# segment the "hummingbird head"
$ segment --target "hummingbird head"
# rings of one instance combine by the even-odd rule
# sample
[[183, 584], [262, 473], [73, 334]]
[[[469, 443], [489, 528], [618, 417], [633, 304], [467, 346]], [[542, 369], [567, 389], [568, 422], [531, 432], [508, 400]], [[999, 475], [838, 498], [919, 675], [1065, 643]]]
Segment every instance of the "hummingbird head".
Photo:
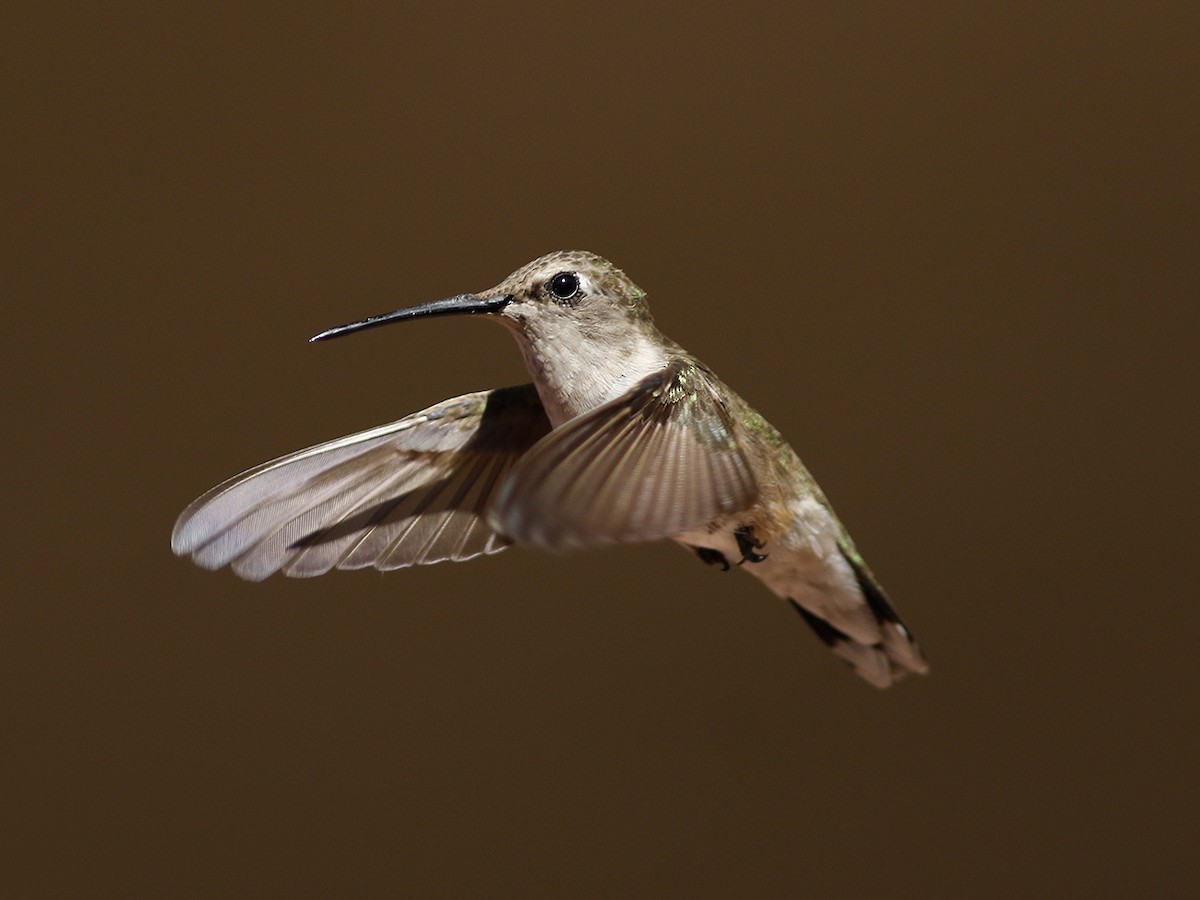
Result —
[[388, 323], [426, 317], [456, 315], [482, 315], [500, 322], [514, 335], [552, 422], [556, 424], [625, 392], [644, 376], [663, 368], [672, 349], [679, 349], [655, 329], [645, 302], [645, 294], [620, 270], [601, 257], [583, 251], [560, 251], [540, 258], [518, 269], [490, 290], [428, 302], [330, 329], [311, 338], [315, 342]]
[[512, 331], [521, 343], [546, 339], [597, 340], [653, 326], [643, 291], [609, 261], [586, 251], [557, 251], [530, 262], [487, 291], [464, 294], [386, 313], [324, 331], [310, 339], [314, 342], [389, 323], [433, 316], [483, 314], [495, 319]]
[[582, 338], [599, 336], [602, 332], [652, 322], [643, 292], [623, 272], [603, 257], [584, 251], [559, 251], [539, 258], [518, 269], [488, 293], [509, 296], [510, 300], [499, 313], [502, 323], [518, 334], [533, 338], [546, 333], [579, 332]]

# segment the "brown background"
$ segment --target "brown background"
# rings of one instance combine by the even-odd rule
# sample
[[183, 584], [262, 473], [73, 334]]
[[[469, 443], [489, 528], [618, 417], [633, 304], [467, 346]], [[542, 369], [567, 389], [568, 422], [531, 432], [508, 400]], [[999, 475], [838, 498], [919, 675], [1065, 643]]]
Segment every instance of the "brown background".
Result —
[[[7, 4], [3, 30], [3, 350], [7, 423], [3, 630], [4, 895], [809, 896], [1179, 896], [1196, 878], [1196, 342], [1198, 121], [1195, 22], [1168, 4], [814, 4], [480, 8], [431, 4], [189, 4]], [[717, 574], [665, 543], [560, 558], [522, 549], [456, 566], [249, 584], [172, 558], [167, 541], [174, 515], [213, 482], [279, 453], [385, 421], [464, 391], [525, 380], [517, 352], [501, 330], [473, 320], [420, 323], [310, 347], [310, 333], [360, 316], [491, 284], [537, 254], [571, 246], [609, 255], [648, 291], [660, 326], [725, 376], [796, 444], [929, 651], [933, 674], [881, 694], [861, 684], [823, 650], [792, 613], [746, 576]]]

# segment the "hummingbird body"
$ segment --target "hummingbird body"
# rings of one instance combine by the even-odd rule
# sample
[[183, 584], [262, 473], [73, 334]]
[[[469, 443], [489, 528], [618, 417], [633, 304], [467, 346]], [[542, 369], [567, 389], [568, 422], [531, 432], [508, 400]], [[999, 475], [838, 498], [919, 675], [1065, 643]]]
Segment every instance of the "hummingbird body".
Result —
[[641, 291], [618, 268], [593, 254], [572, 251], [549, 254], [519, 269], [491, 291], [424, 304], [322, 332], [315, 341], [403, 319], [456, 314], [482, 314], [501, 323], [515, 336], [534, 384], [464, 395], [385, 426], [304, 450], [249, 470], [204, 494], [181, 514], [172, 537], [173, 550], [210, 569], [230, 564], [238, 575], [256, 580], [277, 571], [301, 577], [336, 568], [396, 568], [495, 552], [514, 542], [562, 549], [671, 538], [710, 564], [744, 568], [793, 605], [822, 641], [876, 687], [927, 667], [920, 651], [799, 458], [779, 433], [700, 362], [656, 330]]

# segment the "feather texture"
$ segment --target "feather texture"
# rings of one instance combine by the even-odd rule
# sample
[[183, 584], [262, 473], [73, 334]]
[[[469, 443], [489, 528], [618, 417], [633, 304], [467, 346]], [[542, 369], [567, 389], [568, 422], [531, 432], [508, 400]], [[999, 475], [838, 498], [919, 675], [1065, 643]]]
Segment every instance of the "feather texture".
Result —
[[174, 551], [211, 570], [230, 564], [237, 575], [257, 581], [277, 571], [300, 577], [319, 575], [333, 568], [397, 568], [446, 560], [460, 560], [500, 550], [510, 542], [487, 525], [483, 515], [500, 483], [520, 455], [551, 429], [533, 385], [471, 393], [439, 404], [405, 419], [297, 452], [254, 468], [216, 487], [192, 503], [177, 520], [171, 541]]
[[677, 360], [661, 371], [647, 377], [622, 396], [559, 426], [521, 458], [499, 491], [489, 517], [493, 527], [516, 540], [558, 549], [576, 548], [618, 541], [648, 541], [672, 536], [704, 526], [725, 515], [750, 508], [758, 494], [750, 466], [734, 438], [734, 423], [705, 371], [691, 361]]

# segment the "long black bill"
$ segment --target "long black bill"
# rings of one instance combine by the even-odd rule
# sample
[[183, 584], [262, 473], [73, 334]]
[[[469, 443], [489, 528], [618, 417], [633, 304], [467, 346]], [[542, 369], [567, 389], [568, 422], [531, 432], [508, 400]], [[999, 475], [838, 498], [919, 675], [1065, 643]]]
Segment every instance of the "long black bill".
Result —
[[370, 317], [360, 321], [328, 329], [310, 338], [310, 342], [322, 341], [386, 324], [419, 318], [467, 314], [480, 314], [497, 312], [513, 300], [511, 295], [499, 295], [488, 297], [479, 297], [473, 294], [463, 294], [452, 297], [429, 302], [383, 314]]

